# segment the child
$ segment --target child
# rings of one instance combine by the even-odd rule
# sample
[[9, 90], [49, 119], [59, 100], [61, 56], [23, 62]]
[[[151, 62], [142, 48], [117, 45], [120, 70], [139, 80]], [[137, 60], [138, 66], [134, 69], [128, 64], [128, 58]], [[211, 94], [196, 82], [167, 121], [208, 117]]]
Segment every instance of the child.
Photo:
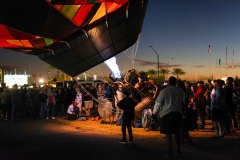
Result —
[[133, 121], [135, 116], [134, 114], [135, 110], [134, 109], [137, 104], [130, 96], [131, 94], [128, 90], [124, 90], [123, 93], [126, 97], [124, 98], [117, 104], [119, 108], [123, 110], [122, 119], [122, 139], [119, 143], [126, 144], [126, 128], [128, 129], [129, 139], [129, 143], [132, 144], [133, 144], [132, 126], [132, 119]]
[[70, 120], [76, 120], [79, 113], [79, 108], [77, 107], [77, 103], [75, 102], [72, 103], [74, 104], [69, 105], [67, 112], [67, 119]]

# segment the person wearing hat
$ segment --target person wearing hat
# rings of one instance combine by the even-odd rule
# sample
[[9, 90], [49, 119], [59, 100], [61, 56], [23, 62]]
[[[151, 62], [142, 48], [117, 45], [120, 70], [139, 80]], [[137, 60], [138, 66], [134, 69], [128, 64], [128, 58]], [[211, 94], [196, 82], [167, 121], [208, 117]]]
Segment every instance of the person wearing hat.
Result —
[[134, 109], [137, 104], [130, 95], [131, 95], [130, 91], [128, 90], [123, 90], [123, 93], [125, 96], [122, 100], [117, 103], [118, 107], [123, 110], [122, 119], [122, 139], [119, 143], [126, 144], [127, 140], [126, 139], [126, 128], [128, 129], [129, 141], [130, 144], [133, 144], [132, 124], [133, 119], [134, 121], [135, 114], [134, 116], [135, 111]]

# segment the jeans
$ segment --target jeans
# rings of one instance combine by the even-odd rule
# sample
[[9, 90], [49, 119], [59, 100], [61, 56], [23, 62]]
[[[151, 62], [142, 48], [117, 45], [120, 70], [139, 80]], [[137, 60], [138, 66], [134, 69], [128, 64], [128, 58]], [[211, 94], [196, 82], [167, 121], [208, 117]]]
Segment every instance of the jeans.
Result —
[[46, 103], [41, 102], [40, 105], [40, 119], [45, 119], [47, 107]]
[[133, 141], [132, 126], [131, 120], [123, 120], [122, 123], [122, 140], [126, 141], [126, 127], [128, 129], [129, 139], [129, 141]]
[[55, 105], [53, 104], [49, 104], [47, 107], [47, 115], [48, 119], [50, 116], [53, 117], [55, 116]]

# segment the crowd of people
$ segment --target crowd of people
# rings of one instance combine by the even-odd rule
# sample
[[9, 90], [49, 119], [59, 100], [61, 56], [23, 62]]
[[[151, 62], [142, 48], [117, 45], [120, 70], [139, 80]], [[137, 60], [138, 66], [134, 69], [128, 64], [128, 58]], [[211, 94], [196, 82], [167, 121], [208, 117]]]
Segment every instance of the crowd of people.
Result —
[[[59, 116], [63, 117], [63, 116], [70, 120], [82, 119], [83, 116], [86, 119], [98, 120], [103, 117], [101, 117], [98, 111], [98, 107], [100, 102], [104, 100], [111, 102], [113, 116], [112, 121], [117, 121], [121, 118], [122, 110], [116, 104], [124, 98], [123, 90], [128, 89], [123, 82], [109, 84], [105, 82], [99, 83], [78, 83], [77, 81], [73, 81], [70, 85], [56, 87], [48, 86], [39, 87], [34, 84], [32, 88], [28, 88], [24, 86], [18, 87], [20, 86], [15, 85], [11, 88], [7, 87], [4, 83], [1, 84], [0, 93], [0, 118], [6, 120], [17, 121], [26, 119], [37, 120], [43, 120], [54, 119]], [[133, 91], [135, 100], [137, 102], [141, 101], [142, 94], [146, 87], [145, 81], [142, 85], [139, 85], [137, 90]]]
[[[41, 120], [55, 119], [56, 116], [63, 116], [69, 120], [84, 120], [81, 118], [96, 120], [103, 118], [99, 113], [98, 106], [105, 100], [111, 103], [111, 114], [115, 119], [115, 123], [122, 125], [122, 130], [123, 136], [121, 142], [126, 142], [126, 129], [128, 127], [130, 143], [133, 139], [131, 127], [136, 117], [134, 118], [133, 108], [142, 101], [143, 97], [150, 97], [153, 101], [151, 108], [153, 112], [152, 118], [154, 122], [159, 122], [160, 132], [166, 134], [169, 143], [170, 153], [171, 154], [172, 135], [174, 135], [178, 143], [178, 151], [180, 154], [180, 143], [186, 140], [192, 144], [192, 140], [189, 131], [200, 129], [205, 129], [206, 125], [206, 120], [210, 120], [212, 125], [212, 129], [215, 134], [213, 138], [222, 138], [226, 135], [233, 133], [239, 128], [240, 112], [240, 105], [239, 82], [231, 77], [226, 78], [226, 82], [222, 80], [208, 80], [206, 84], [202, 81], [194, 83], [178, 80], [174, 77], [170, 77], [167, 85], [161, 87], [157, 86], [154, 82], [146, 79], [142, 79], [134, 73], [134, 76], [128, 75], [126, 83], [115, 83], [111, 84], [105, 83], [100, 83], [96, 85], [92, 83], [79, 84], [75, 80], [71, 85], [54, 88], [50, 86], [38, 87], [34, 84], [32, 88], [19, 87], [15, 85], [10, 89], [2, 84], [0, 90], [0, 118], [5, 120], [16, 121], [24, 119]], [[145, 106], [141, 106], [143, 110]]]
[[227, 77], [226, 82], [220, 79], [211, 81], [210, 79], [206, 84], [202, 81], [197, 82], [197, 86], [191, 85], [186, 82], [183, 88], [185, 90], [186, 100], [185, 99], [186, 106], [184, 110], [186, 112], [190, 106], [193, 111], [197, 111], [196, 113], [198, 128], [204, 129], [206, 124], [206, 119], [212, 120], [213, 128], [211, 128], [215, 130], [215, 138], [219, 138], [236, 131], [239, 126], [239, 100], [238, 81], [233, 79], [232, 77]]
[[56, 116], [61, 116], [65, 115], [66, 111], [66, 107], [71, 99], [71, 98], [75, 96], [75, 90], [74, 92], [69, 88], [54, 88], [50, 86], [38, 87], [34, 84], [32, 88], [28, 88], [24, 86], [19, 88], [16, 84], [11, 89], [6, 86], [2, 83], [0, 90], [0, 113], [1, 119], [13, 121], [17, 121], [27, 119], [35, 120], [46, 119], [55, 119]]
[[160, 119], [160, 133], [165, 134], [168, 146], [168, 150], [166, 155], [171, 159], [173, 155], [172, 146], [172, 136], [174, 136], [176, 141], [177, 147], [177, 155], [180, 156], [181, 152], [181, 141], [183, 145], [186, 138], [190, 144], [192, 144], [192, 140], [188, 132], [197, 129], [205, 129], [206, 125], [206, 118], [211, 122], [212, 126], [211, 130], [214, 130], [215, 135], [211, 138], [223, 138], [227, 135], [236, 132], [237, 129], [239, 129], [240, 113], [239, 114], [240, 107], [238, 87], [239, 82], [231, 77], [226, 78], [226, 82], [220, 79], [212, 81], [210, 79], [206, 84], [202, 81], [198, 81], [196, 85], [176, 79], [175, 77], [170, 77], [167, 86], [161, 90], [155, 102], [153, 109], [153, 117]]
[[[4, 82], [1, 86], [0, 91], [0, 115], [1, 119], [15, 121], [26, 119], [38, 120], [45, 119], [55, 119], [56, 116], [66, 116], [71, 112], [70, 105], [79, 107], [79, 111], [86, 116], [90, 117], [94, 111], [91, 110], [97, 105], [97, 101], [103, 98], [109, 98], [110, 101], [113, 97], [113, 95], [109, 94], [109, 88], [108, 84], [104, 83], [100, 84], [97, 89], [91, 84], [84, 84], [85, 91], [82, 90], [83, 87], [75, 82], [73, 82], [72, 85], [66, 86], [61, 86], [56, 88], [49, 86], [38, 87], [34, 84], [32, 88], [28, 88], [23, 86], [19, 88], [16, 84], [11, 89], [4, 85]], [[92, 116], [97, 116], [96, 114]]]

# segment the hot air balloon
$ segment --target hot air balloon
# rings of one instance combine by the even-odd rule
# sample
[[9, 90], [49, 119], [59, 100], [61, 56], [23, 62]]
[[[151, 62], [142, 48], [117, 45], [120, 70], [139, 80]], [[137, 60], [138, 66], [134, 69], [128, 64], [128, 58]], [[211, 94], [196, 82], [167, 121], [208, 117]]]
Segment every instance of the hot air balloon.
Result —
[[75, 76], [95, 66], [116, 55], [130, 47], [136, 42], [141, 31], [148, 0], [36, 0], [32, 1], [22, 0], [13, 0], [9, 1], [2, 1], [0, 7], [0, 48], [9, 49], [37, 56], [43, 61], [71, 76]]

